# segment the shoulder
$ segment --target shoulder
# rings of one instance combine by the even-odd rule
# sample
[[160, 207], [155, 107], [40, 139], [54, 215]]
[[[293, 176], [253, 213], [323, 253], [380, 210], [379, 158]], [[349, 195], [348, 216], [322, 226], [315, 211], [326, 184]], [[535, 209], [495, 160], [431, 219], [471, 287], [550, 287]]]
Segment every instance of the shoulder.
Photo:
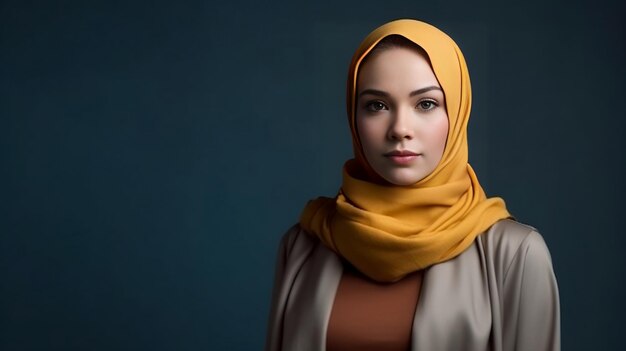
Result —
[[478, 237], [485, 254], [493, 263], [501, 275], [501, 278], [505, 279], [512, 266], [519, 265], [525, 266], [530, 269], [539, 269], [542, 267], [552, 269], [552, 263], [550, 254], [547, 246], [542, 236], [536, 228], [510, 219], [505, 219], [495, 223], [485, 232]]
[[305, 256], [309, 254], [317, 244], [319, 240], [308, 233], [297, 223], [296, 223], [287, 230], [280, 240], [279, 252], [284, 255], [285, 259], [295, 258]]

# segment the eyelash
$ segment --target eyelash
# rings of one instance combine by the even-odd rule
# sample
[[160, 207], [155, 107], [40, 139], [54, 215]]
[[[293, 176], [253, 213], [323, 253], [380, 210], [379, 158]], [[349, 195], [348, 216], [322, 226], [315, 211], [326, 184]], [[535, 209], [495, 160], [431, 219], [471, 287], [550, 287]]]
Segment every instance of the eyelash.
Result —
[[[371, 112], [378, 112], [385, 109], [388, 109], [386, 105], [382, 101], [377, 100], [366, 102], [365, 109]], [[428, 103], [433, 105], [429, 108], [422, 108], [422, 110], [427, 111], [429, 111], [439, 106], [438, 102], [432, 99], [426, 99], [419, 101], [416, 107], [416, 108], [421, 107], [422, 104], [427, 103]], [[383, 106], [379, 109], [373, 107], [375, 104], [379, 105]]]
[[439, 106], [439, 105], [437, 102], [437, 101], [430, 99], [426, 99], [419, 102], [418, 101], [418, 106], [422, 105], [424, 103], [428, 103], [432, 104], [432, 107], [430, 108], [424, 108], [424, 110], [428, 111], [433, 109]]
[[[370, 111], [371, 112], [377, 112], [387, 108], [387, 107], [383, 102], [376, 100], [375, 101], [371, 101], [367, 102], [365, 106], [366, 110]], [[382, 105], [382, 108], [378, 109], [377, 109], [373, 107], [375, 105]]]

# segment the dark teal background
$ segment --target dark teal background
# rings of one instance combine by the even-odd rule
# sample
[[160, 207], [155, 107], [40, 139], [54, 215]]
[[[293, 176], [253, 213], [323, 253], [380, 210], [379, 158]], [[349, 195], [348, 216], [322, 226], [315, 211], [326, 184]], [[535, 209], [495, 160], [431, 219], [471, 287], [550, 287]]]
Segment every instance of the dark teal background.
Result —
[[470, 68], [474, 92], [474, 105], [470, 127], [470, 160], [488, 194], [502, 196], [517, 219], [537, 227], [549, 244], [561, 293], [563, 350], [617, 350], [623, 346], [626, 287], [624, 179], [626, 175], [625, 44], [624, 9], [619, 1], [511, 1], [374, 1], [364, 0], [340, 2], [188, 1], [0, 1], [0, 153], [1, 157], [0, 274], [0, 350], [259, 350], [263, 346], [277, 241], [296, 220], [306, 200], [319, 195], [333, 196], [338, 188], [343, 161], [352, 155], [344, 105], [345, 72], [353, 50], [368, 32], [388, 20], [404, 17], [424, 19], [452, 35], [464, 52]]

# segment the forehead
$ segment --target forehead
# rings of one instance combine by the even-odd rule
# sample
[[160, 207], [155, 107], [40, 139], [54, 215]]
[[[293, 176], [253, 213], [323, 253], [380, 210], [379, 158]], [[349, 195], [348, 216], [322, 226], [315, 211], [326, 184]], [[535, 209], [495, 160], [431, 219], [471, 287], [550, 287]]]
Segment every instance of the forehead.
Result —
[[357, 89], [372, 88], [373, 85], [379, 88], [395, 89], [406, 88], [413, 89], [425, 86], [439, 86], [437, 79], [430, 65], [428, 58], [423, 54], [410, 48], [400, 47], [396, 47], [375, 52], [364, 60], [360, 66], [357, 77]]

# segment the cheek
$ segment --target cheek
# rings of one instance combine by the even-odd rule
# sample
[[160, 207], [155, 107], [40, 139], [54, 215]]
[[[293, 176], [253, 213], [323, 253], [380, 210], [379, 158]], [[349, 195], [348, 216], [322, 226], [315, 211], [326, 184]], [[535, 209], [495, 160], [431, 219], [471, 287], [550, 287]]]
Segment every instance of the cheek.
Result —
[[431, 132], [429, 135], [431, 136], [430, 145], [439, 155], [441, 157], [445, 148], [447, 139], [449, 125], [447, 115], [442, 115], [432, 126]]
[[376, 149], [380, 135], [381, 128], [375, 124], [373, 120], [359, 119], [357, 117], [357, 129], [360, 141], [362, 146], [365, 153], [368, 153], [368, 150]]

